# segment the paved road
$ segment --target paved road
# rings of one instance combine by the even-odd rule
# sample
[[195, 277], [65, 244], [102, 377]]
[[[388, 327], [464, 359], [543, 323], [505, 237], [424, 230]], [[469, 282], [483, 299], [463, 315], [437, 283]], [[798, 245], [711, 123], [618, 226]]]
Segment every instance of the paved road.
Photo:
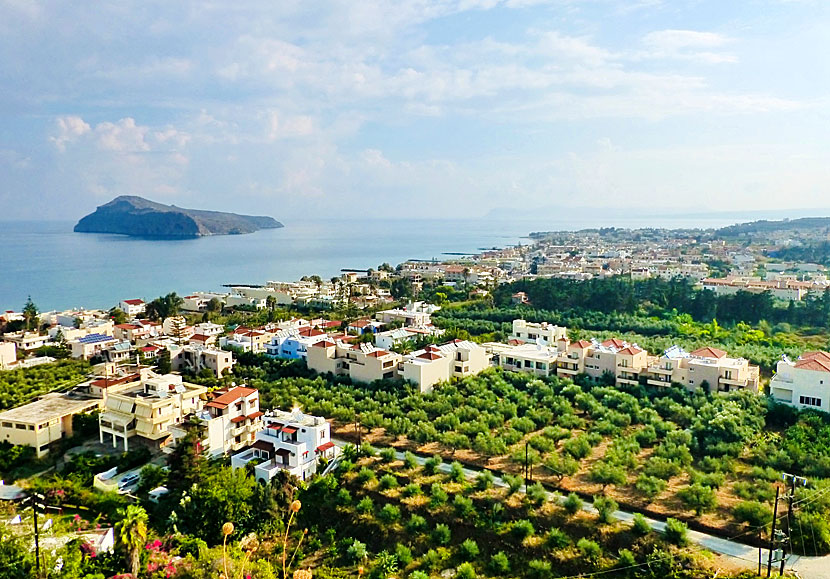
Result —
[[[757, 569], [758, 555], [758, 549], [735, 541], [718, 537], [694, 530], [688, 530], [688, 537], [690, 541], [713, 552], [724, 556], [730, 559], [735, 563], [749, 569]], [[803, 579], [830, 579], [830, 556], [816, 557], [790, 556], [785, 568], [794, 572]], [[645, 517], [652, 529], [661, 533], [665, 531], [666, 522]], [[631, 523], [635, 514], [624, 511], [616, 511], [613, 516], [619, 520]], [[481, 471], [463, 467], [464, 474], [469, 479], [474, 479]], [[563, 502], [565, 498], [557, 493], [547, 492], [548, 500]], [[508, 486], [503, 479], [494, 473], [494, 486], [504, 487]], [[595, 514], [596, 510], [589, 503], [583, 503], [583, 509], [587, 512]], [[765, 568], [769, 554], [768, 550], [762, 548], [762, 560]], [[443, 472], [450, 472], [450, 464], [443, 461], [439, 468]], [[423, 465], [426, 460], [423, 456], [415, 455], [418, 464]], [[344, 446], [348, 442], [338, 439], [331, 439], [339, 446]], [[397, 459], [404, 459], [404, 453], [396, 450]]]

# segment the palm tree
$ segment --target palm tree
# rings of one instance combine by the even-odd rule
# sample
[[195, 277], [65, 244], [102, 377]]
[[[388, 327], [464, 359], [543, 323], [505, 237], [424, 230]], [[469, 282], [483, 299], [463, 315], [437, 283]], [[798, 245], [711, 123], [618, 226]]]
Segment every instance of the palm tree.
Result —
[[135, 505], [127, 505], [124, 516], [117, 526], [118, 538], [118, 544], [126, 550], [127, 560], [132, 576], [137, 578], [139, 568], [141, 551], [145, 544], [147, 537], [147, 525], [148, 517], [146, 512], [142, 507]]

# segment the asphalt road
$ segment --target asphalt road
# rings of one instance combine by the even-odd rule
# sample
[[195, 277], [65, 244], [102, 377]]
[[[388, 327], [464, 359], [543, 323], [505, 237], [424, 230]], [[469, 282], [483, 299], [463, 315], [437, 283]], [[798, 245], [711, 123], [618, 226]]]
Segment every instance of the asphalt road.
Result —
[[[732, 540], [718, 537], [690, 529], [687, 536], [690, 541], [712, 552], [719, 554], [748, 569], [757, 569], [758, 559], [758, 549]], [[808, 557], [793, 555], [788, 558], [785, 568], [803, 579], [830, 579], [830, 555], [822, 557]], [[645, 517], [652, 530], [662, 533], [665, 529], [666, 522]], [[630, 523], [635, 514], [619, 510], [613, 514], [616, 519]], [[464, 475], [473, 481], [481, 471], [463, 467]], [[564, 501], [564, 497], [556, 493], [547, 492], [548, 500], [560, 502]], [[495, 486], [506, 487], [507, 485], [500, 476], [493, 473]], [[762, 549], [762, 559], [765, 570], [769, 554], [768, 550]], [[583, 508], [587, 513], [597, 513], [591, 504], [584, 503]], [[450, 472], [450, 464], [443, 461], [439, 468], [443, 472]], [[423, 465], [426, 460], [423, 456], [415, 455], [418, 464]], [[342, 440], [332, 439], [339, 447], [348, 443]], [[396, 450], [397, 458], [403, 460], [404, 453]]]

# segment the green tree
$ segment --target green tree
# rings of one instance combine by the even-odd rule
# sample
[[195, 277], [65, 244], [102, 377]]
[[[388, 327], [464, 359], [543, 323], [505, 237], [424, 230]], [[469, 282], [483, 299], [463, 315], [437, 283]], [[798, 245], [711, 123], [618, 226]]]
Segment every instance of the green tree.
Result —
[[621, 467], [610, 464], [604, 461], [600, 461], [593, 466], [590, 472], [590, 478], [592, 481], [601, 484], [603, 491], [609, 485], [619, 486], [625, 484], [627, 479], [625, 470]]
[[123, 550], [131, 573], [134, 577], [138, 577], [141, 553], [147, 538], [147, 527], [148, 517], [146, 512], [142, 507], [135, 505], [128, 505], [121, 520], [116, 526], [117, 539], [119, 547]]
[[124, 311], [117, 307], [113, 307], [108, 311], [109, 316], [114, 324], [123, 324], [127, 322], [127, 316]]
[[167, 374], [172, 371], [172, 367], [171, 356], [170, 351], [166, 348], [162, 348], [159, 352], [157, 359], [156, 366], [159, 373], [163, 374]]
[[687, 536], [688, 528], [686, 524], [674, 518], [667, 519], [664, 534], [666, 540], [671, 543], [680, 546], [684, 546], [688, 540]]
[[40, 312], [37, 306], [33, 302], [29, 295], [23, 307], [22, 313], [24, 317], [25, 325], [25, 330], [33, 330], [38, 328], [39, 324], [39, 320], [38, 316]]
[[196, 483], [201, 483], [206, 475], [208, 467], [207, 460], [203, 454], [202, 443], [204, 426], [199, 419], [193, 418], [182, 424], [186, 431], [185, 436], [180, 439], [172, 452], [168, 456], [167, 465], [169, 469], [168, 480], [168, 489], [177, 496], [188, 490]]
[[696, 483], [678, 491], [677, 495], [687, 507], [693, 509], [696, 515], [699, 516], [704, 512], [713, 510], [717, 505], [717, 500], [716, 491], [712, 488]]

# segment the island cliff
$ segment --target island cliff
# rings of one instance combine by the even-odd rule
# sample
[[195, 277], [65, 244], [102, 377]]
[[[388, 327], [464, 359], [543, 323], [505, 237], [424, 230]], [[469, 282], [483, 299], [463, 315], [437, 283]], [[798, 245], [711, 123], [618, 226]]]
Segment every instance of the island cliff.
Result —
[[83, 217], [74, 228], [74, 232], [101, 233], [111, 233], [145, 237], [176, 238], [251, 233], [260, 229], [284, 227], [281, 223], [270, 217], [264, 216], [251, 216], [220, 212], [188, 209], [164, 205], [136, 196], [120, 196], [107, 203], [98, 207], [95, 212]]

